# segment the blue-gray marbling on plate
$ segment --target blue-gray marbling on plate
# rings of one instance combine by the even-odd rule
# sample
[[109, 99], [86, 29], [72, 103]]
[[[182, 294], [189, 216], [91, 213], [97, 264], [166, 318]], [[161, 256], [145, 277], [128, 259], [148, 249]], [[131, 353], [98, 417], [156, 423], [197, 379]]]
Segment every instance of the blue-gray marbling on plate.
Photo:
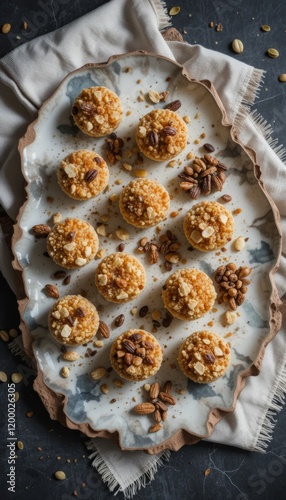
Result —
[[[209, 412], [216, 407], [232, 409], [235, 388], [240, 375], [255, 360], [263, 343], [269, 334], [271, 283], [268, 275], [278, 258], [279, 234], [269, 202], [255, 179], [252, 163], [239, 145], [232, 141], [228, 128], [221, 125], [221, 113], [210, 93], [198, 82], [189, 82], [174, 63], [154, 56], [143, 55], [135, 56], [130, 55], [118, 59], [107, 66], [82, 68], [68, 77], [40, 112], [35, 128], [35, 140], [26, 146], [23, 154], [25, 175], [28, 180], [28, 200], [19, 223], [24, 233], [15, 246], [17, 258], [24, 269], [23, 277], [29, 300], [24, 313], [24, 319], [34, 338], [34, 351], [47, 386], [55, 392], [66, 396], [65, 414], [75, 423], [87, 423], [95, 430], [119, 431], [121, 445], [126, 448], [144, 448], [158, 444], [172, 436], [180, 428], [202, 436], [206, 433]], [[137, 416], [132, 410], [134, 405], [146, 399], [143, 383], [126, 382], [120, 389], [113, 381], [119, 377], [110, 370], [102, 380], [95, 382], [90, 375], [93, 369], [100, 366], [109, 368], [109, 350], [113, 339], [125, 329], [144, 326], [150, 332], [153, 326], [150, 314], [143, 319], [129, 313], [132, 308], [148, 305], [150, 310], [158, 309], [164, 314], [161, 297], [161, 289], [169, 273], [163, 270], [163, 263], [150, 265], [145, 255], [135, 254], [145, 264], [148, 285], [134, 302], [123, 305], [109, 304], [99, 295], [92, 281], [98, 260], [79, 270], [71, 270], [71, 283], [65, 286], [61, 280], [53, 280], [54, 272], [59, 269], [45, 254], [45, 241], [35, 239], [31, 231], [32, 226], [39, 223], [51, 224], [52, 214], [59, 212], [65, 217], [73, 215], [87, 220], [95, 227], [102, 222], [101, 216], [105, 214], [107, 232], [114, 237], [100, 238], [100, 246], [106, 254], [117, 250], [120, 241], [114, 236], [116, 228], [121, 227], [128, 231], [130, 237], [124, 242], [127, 252], [134, 253], [142, 236], [158, 241], [159, 233], [153, 228], [141, 231], [125, 224], [119, 212], [117, 203], [112, 204], [107, 201], [111, 192], [119, 195], [122, 187], [134, 178], [133, 171], [137, 168], [145, 168], [149, 178], [158, 180], [167, 187], [172, 197], [170, 212], [178, 213], [177, 217], [169, 217], [160, 224], [162, 233], [169, 229], [175, 233], [180, 243], [181, 262], [173, 267], [173, 271], [181, 266], [198, 267], [211, 277], [218, 266], [227, 261], [252, 267], [251, 282], [244, 304], [239, 308], [239, 317], [234, 325], [223, 326], [223, 316], [226, 310], [225, 304], [216, 304], [217, 311], [210, 311], [205, 317], [193, 322], [174, 320], [170, 328], [159, 327], [156, 335], [163, 349], [164, 361], [158, 374], [147, 382], [172, 380], [177, 404], [169, 408], [169, 417], [160, 432], [151, 435], [148, 430], [153, 421], [149, 416]], [[92, 149], [105, 156], [105, 138], [96, 139], [82, 135], [72, 123], [70, 113], [72, 102], [83, 88], [95, 85], [107, 86], [120, 95], [125, 112], [124, 119], [116, 131], [125, 141], [124, 160], [132, 165], [133, 170], [129, 172], [121, 168], [121, 161], [110, 167], [110, 190], [87, 202], [77, 202], [64, 195], [57, 184], [56, 171], [59, 162], [74, 149]], [[246, 247], [240, 252], [234, 251], [232, 242], [226, 245], [226, 250], [207, 254], [189, 250], [182, 228], [183, 217], [193, 202], [179, 187], [179, 177], [184, 165], [191, 163], [186, 158], [188, 151], [202, 157], [204, 141], [215, 145], [214, 155], [229, 167], [222, 194], [231, 194], [232, 200], [227, 206], [231, 211], [242, 209], [235, 217], [235, 238], [239, 236], [246, 238]], [[54, 301], [45, 294], [44, 287], [47, 282], [56, 283], [61, 295], [84, 292], [89, 300], [99, 307], [101, 319], [109, 325], [111, 334], [94, 356], [87, 356], [87, 346], [77, 347], [80, 360], [69, 364], [70, 376], [65, 379], [60, 376], [60, 370], [67, 363], [62, 359], [60, 346], [50, 338], [47, 326], [47, 315]], [[182, 106], [177, 112], [182, 116], [189, 116], [189, 144], [173, 167], [145, 159], [143, 166], [136, 164], [134, 131], [140, 117], [155, 107], [164, 107], [164, 103], [153, 104], [148, 98], [149, 89], [169, 92], [169, 100], [181, 99]], [[231, 344], [232, 362], [227, 374], [213, 384], [194, 384], [179, 371], [176, 358], [180, 343], [190, 334], [201, 329], [209, 329], [226, 337]], [[121, 313], [126, 316], [122, 328], [114, 328], [114, 318]], [[109, 393], [104, 395], [99, 387], [104, 383], [108, 385]], [[220, 201], [220, 193], [213, 193], [208, 199]], [[197, 141], [203, 131], [206, 135], [204, 140]]]

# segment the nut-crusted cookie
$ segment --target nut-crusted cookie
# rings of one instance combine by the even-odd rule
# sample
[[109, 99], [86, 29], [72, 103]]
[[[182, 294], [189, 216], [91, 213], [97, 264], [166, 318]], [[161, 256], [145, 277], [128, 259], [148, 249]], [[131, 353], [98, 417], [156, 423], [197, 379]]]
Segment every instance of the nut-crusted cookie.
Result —
[[97, 137], [108, 135], [116, 129], [123, 117], [123, 107], [120, 98], [111, 90], [102, 86], [84, 88], [74, 101], [72, 108], [72, 115], [75, 123], [81, 131], [90, 136]]
[[66, 219], [56, 224], [49, 233], [47, 239], [47, 249], [48, 253], [55, 263], [65, 268], [70, 269], [79, 268], [89, 263], [95, 256], [98, 250], [99, 243], [97, 234], [93, 227], [88, 222], [75, 218], [66, 218]]
[[136, 141], [139, 148], [142, 153], [149, 158], [156, 161], [165, 161], [175, 157], [186, 147], [188, 135], [188, 130], [186, 124], [176, 112], [166, 109], [155, 109], [141, 118], [136, 131]]
[[224, 375], [229, 367], [231, 358], [230, 347], [228, 343], [218, 335], [209, 331], [200, 331], [192, 334], [184, 340], [179, 350], [178, 359], [179, 365], [183, 373], [189, 378], [195, 382], [200, 383], [208, 383], [213, 382]]
[[182, 320], [190, 321], [201, 317], [212, 308], [216, 297], [216, 293], [212, 281], [204, 272], [194, 268], [184, 268], [173, 273], [167, 280], [164, 286], [163, 286], [162, 297], [165, 308], [175, 317]]
[[170, 205], [170, 198], [166, 189], [157, 181], [148, 179], [132, 180], [128, 185], [124, 187], [120, 195], [119, 206], [123, 218], [130, 224], [139, 228], [145, 228], [153, 226], [165, 219]]
[[53, 337], [62, 344], [71, 345], [80, 345], [90, 341], [94, 336], [98, 329], [99, 325], [99, 317], [95, 306], [87, 299], [79, 295], [67, 295], [57, 301], [50, 310], [48, 318], [48, 323], [49, 329]]
[[195, 248], [203, 252], [213, 251], [220, 248], [230, 241], [231, 241], [235, 226], [233, 217], [230, 211], [221, 204], [215, 201], [203, 201], [193, 206], [187, 213], [183, 222], [183, 227], [185, 235], [189, 243]]
[[95, 282], [98, 289], [102, 296], [108, 301], [116, 303], [123, 303], [131, 301], [139, 295], [144, 288], [146, 281], [146, 275], [144, 267], [137, 258], [127, 253], [121, 252], [117, 252], [107, 256], [101, 261], [96, 270], [95, 277]]
[[81, 200], [87, 200], [100, 194], [107, 186], [109, 178], [109, 172], [107, 164], [101, 156], [94, 152], [86, 150], [78, 150], [71, 153], [63, 160], [58, 168], [57, 173], [58, 182], [62, 190], [69, 196], [74, 199]]
[[162, 348], [157, 340], [152, 334], [140, 329], [130, 329], [118, 337], [112, 344], [110, 352], [110, 360], [112, 368], [123, 378], [132, 381], [139, 381], [144, 380], [154, 375], [160, 369], [163, 358]]

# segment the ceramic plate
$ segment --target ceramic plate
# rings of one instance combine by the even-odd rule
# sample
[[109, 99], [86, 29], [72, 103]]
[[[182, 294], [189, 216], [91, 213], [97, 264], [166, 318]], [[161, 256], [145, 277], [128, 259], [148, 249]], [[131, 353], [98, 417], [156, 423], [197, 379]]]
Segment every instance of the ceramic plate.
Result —
[[[104, 65], [88, 65], [68, 75], [51, 98], [41, 108], [37, 121], [32, 124], [20, 145], [23, 170], [27, 183], [27, 202], [23, 208], [19, 222], [21, 236], [15, 244], [14, 252], [21, 269], [28, 299], [22, 317], [33, 340], [34, 353], [45, 384], [54, 395], [64, 395], [64, 414], [79, 429], [89, 429], [88, 435], [101, 431], [118, 432], [120, 445], [124, 449], [150, 449], [168, 441], [181, 430], [199, 438], [210, 435], [213, 425], [224, 412], [232, 411], [246, 375], [257, 373], [264, 347], [276, 332], [271, 305], [275, 292], [272, 276], [279, 257], [280, 238], [273, 211], [273, 205], [257, 180], [253, 163], [243, 147], [234, 140], [235, 133], [225, 122], [225, 115], [210, 83], [192, 80], [180, 66], [165, 58], [144, 53], [136, 53], [113, 58]], [[122, 387], [117, 387], [118, 376], [110, 369], [101, 381], [93, 381], [89, 374], [97, 367], [109, 368], [109, 349], [114, 338], [125, 330], [138, 327], [154, 332], [151, 313], [155, 309], [165, 314], [161, 298], [162, 287], [170, 272], [165, 271], [163, 258], [156, 264], [150, 264], [148, 256], [137, 252], [140, 239], [145, 236], [157, 242], [167, 230], [173, 231], [181, 245], [179, 263], [174, 265], [172, 271], [184, 267], [197, 267], [211, 277], [218, 266], [227, 262], [250, 266], [252, 282], [235, 324], [226, 326], [223, 319], [227, 306], [217, 303], [214, 309], [199, 320], [187, 322], [174, 319], [169, 327], [157, 326], [155, 334], [163, 349], [164, 359], [161, 370], [147, 382], [172, 380], [176, 405], [169, 408], [169, 415], [159, 432], [149, 433], [152, 417], [135, 415], [132, 407], [148, 398], [142, 383], [125, 382]], [[122, 227], [130, 234], [124, 243], [126, 251], [137, 256], [145, 266], [148, 284], [137, 299], [125, 305], [109, 304], [99, 295], [94, 284], [94, 273], [99, 261], [95, 260], [83, 268], [69, 272], [71, 279], [67, 286], [52, 277], [59, 268], [45, 255], [46, 240], [36, 239], [30, 228], [37, 224], [50, 224], [55, 212], [89, 221], [95, 228], [104, 222], [107, 236], [100, 236], [100, 247], [106, 255], [117, 250], [121, 241], [116, 237], [115, 230]], [[84, 136], [72, 123], [70, 113], [73, 100], [84, 87], [103, 85], [115, 91], [121, 98], [126, 115], [116, 132], [124, 141], [122, 160], [111, 166], [109, 189], [94, 200], [82, 202], [72, 200], [61, 192], [56, 179], [56, 170], [61, 160], [72, 151], [81, 148], [94, 150], [106, 158], [106, 140]], [[213, 144], [215, 150], [212, 154], [229, 167], [223, 191], [213, 193], [206, 199], [221, 201], [221, 195], [230, 194], [232, 199], [226, 206], [235, 215], [235, 239], [242, 235], [246, 240], [245, 248], [238, 253], [231, 242], [218, 252], [204, 253], [190, 250], [182, 230], [182, 223], [185, 213], [195, 202], [179, 188], [179, 175], [188, 163], [187, 153], [203, 156], [205, 143]], [[110, 337], [96, 353], [89, 354], [95, 347], [85, 346], [77, 348], [81, 359], [69, 364], [70, 375], [67, 379], [60, 376], [61, 368], [68, 363], [62, 360], [60, 346], [52, 340], [47, 327], [47, 315], [54, 301], [46, 295], [44, 288], [47, 283], [56, 284], [61, 294], [83, 294], [98, 307], [101, 319], [110, 327]], [[170, 167], [167, 162], [158, 163], [144, 158], [142, 165], [135, 150], [134, 134], [139, 118], [156, 107], [162, 107], [175, 99], [183, 103], [178, 111], [181, 117], [188, 116], [189, 144]], [[178, 346], [191, 332], [208, 329], [221, 335], [231, 343], [232, 363], [225, 376], [214, 383], [201, 385], [191, 382], [179, 370], [177, 360]], [[120, 194], [122, 187], [135, 178], [137, 169], [145, 169], [148, 178], [160, 181], [171, 194], [171, 206], [167, 219], [157, 227], [139, 231], [123, 221], [117, 203], [109, 203], [110, 194]], [[152, 103], [147, 96], [151, 89], [160, 92], [169, 92], [167, 102]], [[121, 313], [126, 319], [121, 327], [115, 327], [114, 320]], [[148, 306], [150, 312], [142, 319], [137, 312], [144, 306]], [[122, 161], [133, 167], [129, 172], [122, 167]], [[105, 395], [100, 388], [105, 383], [110, 391]]]

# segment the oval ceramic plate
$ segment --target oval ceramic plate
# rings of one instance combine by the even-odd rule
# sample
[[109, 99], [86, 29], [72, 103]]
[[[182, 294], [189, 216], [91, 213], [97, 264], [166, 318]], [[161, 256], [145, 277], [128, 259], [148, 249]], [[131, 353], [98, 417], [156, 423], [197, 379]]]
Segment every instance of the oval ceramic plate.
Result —
[[[184, 443], [208, 436], [224, 412], [234, 411], [236, 399], [248, 375], [257, 374], [265, 346], [277, 331], [277, 322], [272, 308], [276, 295], [272, 277], [278, 262], [280, 247], [280, 235], [275, 220], [275, 208], [255, 176], [256, 169], [249, 156], [235, 138], [235, 131], [227, 126], [226, 115], [216, 94], [209, 82], [198, 82], [190, 78], [182, 67], [163, 57], [144, 53], [136, 53], [112, 58], [106, 64], [88, 65], [68, 75], [51, 98], [41, 108], [37, 121], [32, 124], [20, 144], [23, 172], [27, 182], [27, 201], [18, 220], [21, 234], [14, 246], [15, 259], [22, 270], [27, 297], [22, 317], [31, 338], [40, 378], [51, 395], [63, 400], [63, 410], [68, 425], [82, 430], [90, 436], [118, 434], [121, 449], [145, 449], [156, 451], [165, 447], [178, 448], [176, 437], [185, 434]], [[116, 237], [116, 230], [121, 227], [129, 234], [124, 243], [126, 252], [136, 255], [146, 267], [147, 286], [137, 299], [124, 305], [107, 303], [98, 293], [94, 283], [94, 275], [99, 259], [81, 269], [68, 272], [72, 278], [67, 286], [52, 277], [59, 268], [45, 255], [46, 239], [35, 239], [31, 229], [36, 224], [52, 224], [52, 215], [59, 211], [63, 217], [72, 216], [87, 220], [96, 228], [104, 223], [106, 235], [100, 235], [100, 248], [106, 255], [117, 250], [121, 240]], [[165, 314], [161, 297], [162, 286], [170, 273], [165, 270], [162, 255], [157, 263], [151, 265], [148, 255], [137, 252], [141, 237], [158, 242], [160, 236], [170, 230], [181, 244], [179, 262], [173, 266], [173, 271], [183, 267], [197, 267], [211, 277], [219, 265], [229, 262], [252, 267], [251, 282], [244, 304], [238, 308], [238, 318], [234, 325], [224, 325], [225, 304], [217, 304], [213, 310], [197, 321], [185, 322], [175, 319], [168, 328], [161, 325]], [[126, 114], [116, 132], [124, 141], [122, 158], [110, 167], [109, 190], [88, 202], [78, 202], [64, 195], [57, 184], [56, 170], [61, 160], [71, 151], [81, 148], [94, 150], [106, 158], [106, 140], [84, 136], [72, 123], [70, 113], [73, 100], [84, 87], [103, 85], [115, 91], [121, 98]], [[235, 239], [242, 235], [246, 241], [245, 248], [238, 253], [231, 242], [218, 252], [204, 253], [190, 250], [182, 230], [183, 217], [194, 202], [179, 186], [178, 176], [189, 162], [188, 152], [200, 157], [205, 153], [203, 143], [211, 143], [216, 148], [212, 154], [229, 167], [223, 191], [213, 193], [206, 199], [221, 201], [222, 194], [231, 194], [232, 199], [226, 206], [235, 215]], [[139, 327], [154, 332], [163, 349], [164, 359], [161, 369], [148, 383], [172, 380], [176, 404], [169, 407], [167, 419], [159, 432], [150, 433], [149, 428], [154, 422], [150, 416], [138, 416], [133, 410], [134, 405], [148, 399], [143, 383], [124, 382], [119, 388], [118, 375], [109, 369], [109, 348], [115, 337], [131, 327]], [[62, 379], [60, 372], [66, 362], [62, 359], [60, 346], [52, 340], [47, 327], [48, 311], [55, 301], [46, 295], [44, 288], [47, 283], [56, 284], [61, 294], [83, 294], [98, 307], [101, 319], [110, 327], [110, 339], [104, 339], [101, 349], [92, 345], [77, 347], [80, 359], [69, 364], [70, 376]], [[181, 106], [178, 112], [181, 117], [188, 117], [189, 142], [186, 148], [171, 164], [154, 162], [136, 153], [134, 134], [139, 118], [156, 107], [162, 107], [174, 100], [181, 100]], [[178, 347], [191, 332], [208, 329], [221, 335], [231, 343], [232, 363], [225, 376], [214, 383], [201, 385], [191, 382], [180, 371], [177, 362]], [[118, 201], [110, 201], [110, 195], [119, 195], [123, 186], [140, 174], [139, 169], [146, 171], [147, 178], [159, 180], [171, 194], [171, 205], [167, 219], [158, 226], [145, 230], [138, 230], [124, 222], [119, 212]], [[168, 93], [166, 102], [152, 103], [148, 97], [149, 90]], [[96, 367], [106, 367], [107, 375], [99, 381], [93, 381], [90, 375]], [[155, 330], [151, 314], [155, 309], [161, 312]], [[116, 328], [113, 321], [121, 313], [125, 318], [123, 325]], [[142, 319], [137, 312], [145, 305], [150, 312]], [[121, 163], [131, 164], [132, 170], [126, 170]], [[109, 391], [102, 392], [103, 383]]]

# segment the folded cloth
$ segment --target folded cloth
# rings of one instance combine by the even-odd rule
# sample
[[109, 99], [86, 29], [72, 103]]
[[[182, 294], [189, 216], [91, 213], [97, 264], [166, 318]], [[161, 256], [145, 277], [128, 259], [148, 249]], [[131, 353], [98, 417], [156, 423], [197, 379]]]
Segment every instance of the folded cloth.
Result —
[[[140, 49], [166, 56], [184, 65], [192, 77], [201, 80], [211, 80], [226, 110], [226, 122], [234, 125], [242, 143], [256, 153], [256, 162], [260, 167], [263, 182], [277, 206], [280, 213], [283, 235], [286, 235], [286, 208], [283, 191], [286, 180], [286, 168], [283, 162], [284, 150], [278, 147], [274, 150], [269, 128], [261, 116], [251, 110], [263, 78], [263, 72], [217, 52], [176, 41], [166, 41], [159, 32], [171, 25], [163, 2], [159, 0], [112, 0], [94, 11], [65, 27], [20, 46], [0, 61], [0, 99], [2, 114], [6, 118], [0, 122], [0, 202], [11, 218], [15, 219], [24, 198], [24, 181], [21, 174], [17, 145], [27, 126], [37, 115], [39, 107], [52, 93], [67, 73], [87, 63], [106, 61], [109, 56]], [[274, 414], [284, 403], [286, 364], [285, 327], [267, 347], [260, 375], [247, 379], [246, 385], [238, 400], [235, 412], [228, 415], [217, 425], [209, 440], [218, 443], [228, 444], [250, 450], [265, 451], [275, 424]], [[124, 491], [127, 496], [132, 496], [136, 489], [153, 477], [157, 467], [162, 464], [162, 459], [168, 458], [168, 452], [153, 457], [140, 452], [121, 452], [113, 442], [100, 439], [89, 441], [88, 448], [93, 450], [94, 463], [111, 490]], [[286, 262], [283, 256], [276, 278], [276, 284], [281, 298], [285, 292], [285, 277]], [[13, 287], [12, 276], [7, 263], [8, 253], [6, 249], [0, 256], [1, 270]], [[4, 238], [0, 237], [0, 245], [4, 246]]]

